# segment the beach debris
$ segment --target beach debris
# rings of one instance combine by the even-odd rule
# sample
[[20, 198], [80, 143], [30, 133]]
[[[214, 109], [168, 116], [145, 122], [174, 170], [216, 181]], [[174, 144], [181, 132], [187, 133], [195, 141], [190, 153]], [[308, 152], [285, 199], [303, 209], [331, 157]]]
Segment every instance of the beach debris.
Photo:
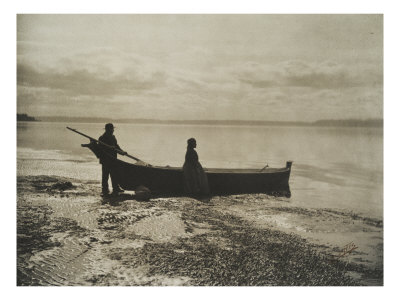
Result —
[[146, 201], [150, 200], [151, 194], [151, 192], [147, 187], [143, 186], [139, 186], [135, 191], [135, 199], [137, 199], [139, 201]]
[[72, 189], [76, 189], [76, 186], [70, 181], [65, 178], [54, 176], [47, 176], [41, 175], [43, 176], [27, 176], [18, 179], [18, 185], [20, 189], [27, 189], [32, 188], [36, 191], [47, 192], [63, 191]]
[[71, 189], [76, 188], [70, 181], [62, 181], [54, 184], [49, 187], [48, 190], [56, 190], [63, 191]]

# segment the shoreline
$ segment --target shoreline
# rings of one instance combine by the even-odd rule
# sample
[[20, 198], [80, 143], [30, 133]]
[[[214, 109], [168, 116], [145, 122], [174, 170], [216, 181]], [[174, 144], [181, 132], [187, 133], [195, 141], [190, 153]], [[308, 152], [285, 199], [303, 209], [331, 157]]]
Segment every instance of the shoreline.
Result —
[[[134, 286], [293, 286], [334, 286], [383, 285], [383, 263], [376, 268], [362, 262], [349, 260], [350, 255], [356, 256], [359, 249], [355, 249], [341, 257], [343, 249], [314, 244], [301, 235], [282, 225], [280, 212], [302, 215], [279, 204], [282, 200], [266, 195], [234, 195], [226, 197], [212, 197], [208, 204], [188, 197], [172, 198], [159, 198], [144, 202], [125, 198], [106, 201], [99, 196], [99, 182], [52, 176], [17, 176], [17, 285], [107, 286], [111, 285]], [[268, 209], [271, 213], [265, 222], [266, 213], [259, 214], [264, 218], [246, 217], [239, 204], [245, 201], [253, 201], [246, 206], [256, 209], [258, 203], [269, 201]], [[379, 220], [357, 220], [372, 223], [364, 226], [374, 226], [378, 232], [383, 230]], [[327, 218], [333, 211], [324, 211], [320, 218]], [[347, 223], [349, 217], [337, 215]], [[310, 212], [302, 210], [303, 215]]]
[[383, 120], [319, 120], [314, 122], [280, 121], [257, 121], [213, 120], [188, 120], [184, 121], [176, 120], [153, 120], [147, 119], [139, 120], [113, 120], [103, 119], [99, 120], [85, 119], [76, 119], [41, 118], [43, 119], [31, 120], [18, 120], [17, 122], [23, 123], [28, 122], [44, 123], [85, 124], [103, 124], [111, 121], [117, 124], [144, 125], [185, 126], [212, 126], [216, 127], [221, 126], [231, 126], [246, 127], [250, 126], [259, 127], [299, 127], [322, 128], [362, 128], [369, 129], [367, 128], [383, 129]]

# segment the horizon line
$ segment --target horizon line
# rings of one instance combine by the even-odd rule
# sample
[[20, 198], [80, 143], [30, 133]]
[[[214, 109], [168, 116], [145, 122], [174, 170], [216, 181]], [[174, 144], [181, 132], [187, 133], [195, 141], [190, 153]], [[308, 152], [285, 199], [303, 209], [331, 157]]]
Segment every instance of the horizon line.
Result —
[[26, 115], [30, 117], [34, 117], [36, 119], [44, 118], [45, 119], [86, 119], [110, 121], [150, 121], [173, 122], [264, 122], [287, 123], [313, 123], [323, 121], [363, 121], [361, 122], [370, 121], [383, 121], [385, 118], [358, 118], [326, 119], [320, 119], [313, 121], [288, 120], [284, 121], [280, 120], [265, 120], [233, 119], [167, 119], [145, 118], [132, 118], [126, 117], [116, 118], [100, 117], [94, 116], [96, 117], [76, 116], [78, 117], [70, 116], [56, 116], [58, 115], [50, 116], [35, 116], [29, 115], [25, 113], [17, 113], [17, 115]]
[[354, 118], [342, 119], [321, 119], [314, 121], [283, 121], [261, 120], [249, 120], [227, 119], [197, 119], [193, 120], [162, 119], [140, 118], [117, 118], [95, 117], [80, 117], [58, 116], [41, 116], [33, 117], [26, 114], [17, 114], [17, 122], [20, 115], [30, 118], [30, 120], [19, 120], [20, 121], [70, 122], [83, 122], [102, 123], [106, 122], [123, 123], [156, 123], [195, 124], [205, 124], [209, 123], [214, 124], [230, 124], [265, 125], [277, 124], [298, 125], [356, 125], [383, 126], [384, 120], [383, 118], [374, 118], [358, 119]]

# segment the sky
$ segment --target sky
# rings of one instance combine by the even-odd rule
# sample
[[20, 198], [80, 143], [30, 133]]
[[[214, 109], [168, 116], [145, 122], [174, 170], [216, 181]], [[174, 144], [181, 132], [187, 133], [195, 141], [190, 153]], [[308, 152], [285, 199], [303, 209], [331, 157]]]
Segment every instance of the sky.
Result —
[[17, 15], [17, 112], [37, 116], [55, 116], [125, 118], [147, 118], [169, 120], [228, 120], [313, 121], [321, 119], [383, 118], [383, 15], [295, 15], [54, 15], [24, 15]]

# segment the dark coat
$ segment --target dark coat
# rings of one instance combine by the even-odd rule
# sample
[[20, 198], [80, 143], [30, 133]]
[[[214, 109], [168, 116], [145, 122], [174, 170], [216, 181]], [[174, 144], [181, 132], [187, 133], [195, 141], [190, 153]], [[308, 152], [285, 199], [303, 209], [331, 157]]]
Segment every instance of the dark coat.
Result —
[[185, 162], [183, 166], [184, 184], [184, 189], [186, 193], [193, 195], [205, 195], [209, 193], [208, 181], [207, 176], [202, 167], [198, 159], [197, 152], [192, 148], [188, 147], [185, 157]]
[[[117, 154], [116, 150], [112, 149], [101, 144], [99, 144], [100, 148], [103, 152], [104, 154], [100, 156], [100, 162], [101, 164], [108, 163], [114, 159], [117, 158]], [[116, 148], [117, 149], [121, 150], [120, 146], [118, 144], [115, 136], [111, 134], [107, 134], [106, 132], [101, 136], [99, 137], [99, 141], [100, 141], [108, 145]]]

